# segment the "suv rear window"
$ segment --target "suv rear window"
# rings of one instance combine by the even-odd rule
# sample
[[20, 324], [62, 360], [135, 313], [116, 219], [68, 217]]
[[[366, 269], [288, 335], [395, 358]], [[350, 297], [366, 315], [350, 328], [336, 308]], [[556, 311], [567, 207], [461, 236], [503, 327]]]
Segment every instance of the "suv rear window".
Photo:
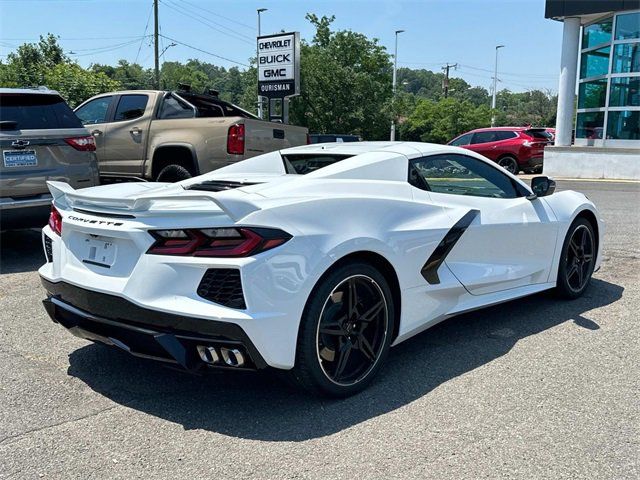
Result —
[[351, 157], [353, 155], [323, 154], [292, 154], [288, 155], [283, 155], [283, 159], [285, 166], [286, 174], [297, 174], [302, 175], [307, 174], [319, 169], [340, 161]]
[[16, 121], [18, 129], [46, 129], [69, 128], [83, 128], [82, 123], [67, 104], [59, 95], [14, 93], [1, 93], [0, 98], [0, 121]]
[[551, 133], [541, 129], [530, 129], [523, 132], [524, 133], [534, 138], [544, 140], [551, 141], [553, 137]]

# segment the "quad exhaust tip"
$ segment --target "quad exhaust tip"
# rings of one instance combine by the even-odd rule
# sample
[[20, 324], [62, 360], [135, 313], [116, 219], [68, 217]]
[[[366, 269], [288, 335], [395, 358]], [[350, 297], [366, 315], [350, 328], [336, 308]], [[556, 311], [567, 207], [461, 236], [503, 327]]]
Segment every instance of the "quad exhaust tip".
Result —
[[219, 352], [215, 347], [211, 346], [198, 345], [197, 349], [200, 359], [205, 363], [211, 365], [221, 364], [221, 360], [228, 366], [237, 368], [245, 366], [245, 358], [243, 353], [239, 350], [235, 348], [220, 347]]

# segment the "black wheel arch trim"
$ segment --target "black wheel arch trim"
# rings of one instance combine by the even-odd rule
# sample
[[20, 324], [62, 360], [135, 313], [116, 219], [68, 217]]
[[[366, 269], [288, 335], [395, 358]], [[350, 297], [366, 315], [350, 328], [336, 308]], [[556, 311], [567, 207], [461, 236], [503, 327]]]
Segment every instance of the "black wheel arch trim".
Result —
[[463, 234], [480, 212], [479, 210], [470, 210], [452, 226], [432, 253], [423, 266], [421, 270], [422, 275], [428, 283], [433, 285], [441, 283], [437, 272], [439, 268], [445, 260], [447, 256]]
[[[166, 143], [163, 143], [154, 147], [150, 162], [150, 176], [153, 177], [153, 171], [155, 167], [156, 155], [165, 148], [183, 148], [188, 150], [191, 154], [191, 164], [194, 176], [200, 175], [200, 170], [197, 152], [195, 146], [186, 142], [170, 142]], [[143, 171], [146, 177], [146, 165], [143, 166]]]

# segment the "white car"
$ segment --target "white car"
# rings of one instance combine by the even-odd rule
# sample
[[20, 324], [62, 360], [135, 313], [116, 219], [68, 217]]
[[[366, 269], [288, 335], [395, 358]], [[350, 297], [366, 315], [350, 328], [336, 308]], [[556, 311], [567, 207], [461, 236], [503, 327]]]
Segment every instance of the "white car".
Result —
[[141, 357], [150, 358], [196, 370], [208, 367], [286, 370], [299, 384], [315, 393], [337, 396], [351, 395], [365, 387], [382, 366], [390, 347], [454, 315], [554, 288], [564, 297], [574, 298], [582, 295], [601, 259], [603, 226], [593, 202], [574, 190], [554, 193], [555, 183], [545, 176], [533, 178], [531, 187], [480, 155], [457, 147], [407, 142], [361, 142], [308, 145], [265, 154], [177, 184], [125, 183], [75, 190], [63, 183], [48, 182], [55, 201], [49, 224], [42, 230], [47, 263], [38, 270], [48, 294], [45, 306], [52, 319], [80, 337], [113, 345]]

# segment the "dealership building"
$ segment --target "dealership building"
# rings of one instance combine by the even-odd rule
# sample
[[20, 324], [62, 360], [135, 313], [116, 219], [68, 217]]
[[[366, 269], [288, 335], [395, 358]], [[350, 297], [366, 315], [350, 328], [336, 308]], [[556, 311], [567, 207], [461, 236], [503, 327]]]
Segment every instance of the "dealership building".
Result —
[[545, 149], [544, 173], [551, 175], [578, 178], [640, 179], [640, 0], [546, 0], [545, 17], [563, 22], [563, 31], [555, 145]]

